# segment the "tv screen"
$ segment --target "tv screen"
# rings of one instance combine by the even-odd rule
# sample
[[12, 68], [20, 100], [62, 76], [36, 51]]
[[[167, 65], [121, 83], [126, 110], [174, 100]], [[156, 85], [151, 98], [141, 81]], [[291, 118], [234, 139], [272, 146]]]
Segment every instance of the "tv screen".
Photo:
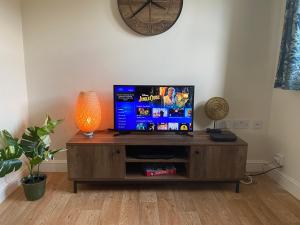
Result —
[[114, 126], [116, 131], [162, 131], [189, 132], [193, 131], [193, 120], [194, 86], [171, 86], [163, 85], [159, 86], [141, 85], [114, 85]]

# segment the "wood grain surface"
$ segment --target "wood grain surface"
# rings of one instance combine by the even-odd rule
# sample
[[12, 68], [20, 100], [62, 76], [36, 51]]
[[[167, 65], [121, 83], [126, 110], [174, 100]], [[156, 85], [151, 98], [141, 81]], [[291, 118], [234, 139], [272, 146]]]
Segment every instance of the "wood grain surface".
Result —
[[22, 189], [18, 189], [0, 205], [0, 225], [39, 225], [43, 224], [52, 225], [78, 224], [103, 225], [220, 225], [300, 225], [300, 202], [280, 187], [266, 176], [258, 177], [254, 185], [243, 185], [241, 194], [232, 193], [232, 185], [212, 183], [166, 184], [144, 184], [92, 185], [84, 184], [80, 185], [81, 191], [77, 194], [71, 193], [72, 184], [67, 178], [67, 173], [49, 173], [47, 183], [47, 190], [45, 196], [40, 200], [33, 202], [26, 201]]
[[72, 146], [70, 145], [103, 144], [109, 144], [132, 145], [175, 145], [179, 145], [183, 146], [188, 145], [188, 146], [193, 145], [210, 145], [225, 146], [229, 145], [230, 146], [234, 145], [247, 146], [246, 142], [239, 138], [234, 142], [215, 142], [210, 140], [209, 136], [206, 132], [202, 131], [197, 131], [193, 132], [194, 136], [192, 137], [165, 133], [147, 134], [134, 134], [134, 133], [127, 135], [123, 135], [115, 137], [113, 132], [107, 131], [96, 131], [93, 138], [88, 138], [79, 132], [73, 137], [68, 141], [67, 145]]
[[[240, 139], [234, 142], [215, 142], [211, 141], [207, 133], [199, 131], [194, 132], [194, 137], [162, 133], [152, 134], [135, 134], [115, 136], [113, 132], [100, 131], [95, 133], [94, 138], [88, 138], [78, 132], [71, 140], [67, 142], [67, 155], [69, 179], [76, 181], [148, 181], [152, 182], [157, 181], [228, 181], [236, 182], [244, 177], [247, 157], [247, 143]], [[163, 176], [147, 177], [143, 175], [143, 166], [150, 164], [176, 164], [178, 171], [178, 175], [168, 176]], [[175, 151], [179, 155], [170, 159], [138, 159], [128, 155], [131, 150], [143, 153], [144, 149], [154, 152], [158, 150], [161, 152]]]
[[183, 0], [128, 0], [118, 0], [118, 5], [121, 16], [126, 24], [133, 30], [138, 33], [144, 35], [150, 36], [151, 35], [156, 35], [164, 32], [171, 28], [177, 20], [181, 13], [183, 4]]

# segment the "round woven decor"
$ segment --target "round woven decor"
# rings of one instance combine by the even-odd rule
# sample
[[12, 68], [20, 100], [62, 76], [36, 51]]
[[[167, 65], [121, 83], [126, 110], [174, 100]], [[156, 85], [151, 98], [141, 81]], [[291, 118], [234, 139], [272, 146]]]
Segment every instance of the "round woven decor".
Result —
[[208, 117], [209, 118], [213, 120], [221, 120], [225, 118], [228, 114], [229, 110], [229, 105], [227, 101], [223, 98], [219, 97], [214, 97], [210, 99], [209, 99], [205, 105], [205, 112]]

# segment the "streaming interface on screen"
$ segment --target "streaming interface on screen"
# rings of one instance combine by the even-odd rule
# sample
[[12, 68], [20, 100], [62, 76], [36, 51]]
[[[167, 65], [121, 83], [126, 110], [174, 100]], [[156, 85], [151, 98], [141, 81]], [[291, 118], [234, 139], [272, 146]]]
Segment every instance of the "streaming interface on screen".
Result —
[[193, 115], [193, 103], [194, 87], [190, 86], [114, 86], [115, 110], [115, 129], [121, 131], [180, 131], [185, 132], [192, 131]]

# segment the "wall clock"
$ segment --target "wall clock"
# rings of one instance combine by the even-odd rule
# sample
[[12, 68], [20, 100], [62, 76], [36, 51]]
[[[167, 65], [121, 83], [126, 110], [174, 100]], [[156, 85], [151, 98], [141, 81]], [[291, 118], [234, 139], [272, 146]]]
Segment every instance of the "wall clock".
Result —
[[164, 32], [171, 28], [174, 25], [181, 13], [182, 8], [183, 4], [183, 0], [118, 0], [118, 5], [120, 13], [122, 17], [125, 22], [131, 29], [140, 34], [150, 36], [159, 34]]

